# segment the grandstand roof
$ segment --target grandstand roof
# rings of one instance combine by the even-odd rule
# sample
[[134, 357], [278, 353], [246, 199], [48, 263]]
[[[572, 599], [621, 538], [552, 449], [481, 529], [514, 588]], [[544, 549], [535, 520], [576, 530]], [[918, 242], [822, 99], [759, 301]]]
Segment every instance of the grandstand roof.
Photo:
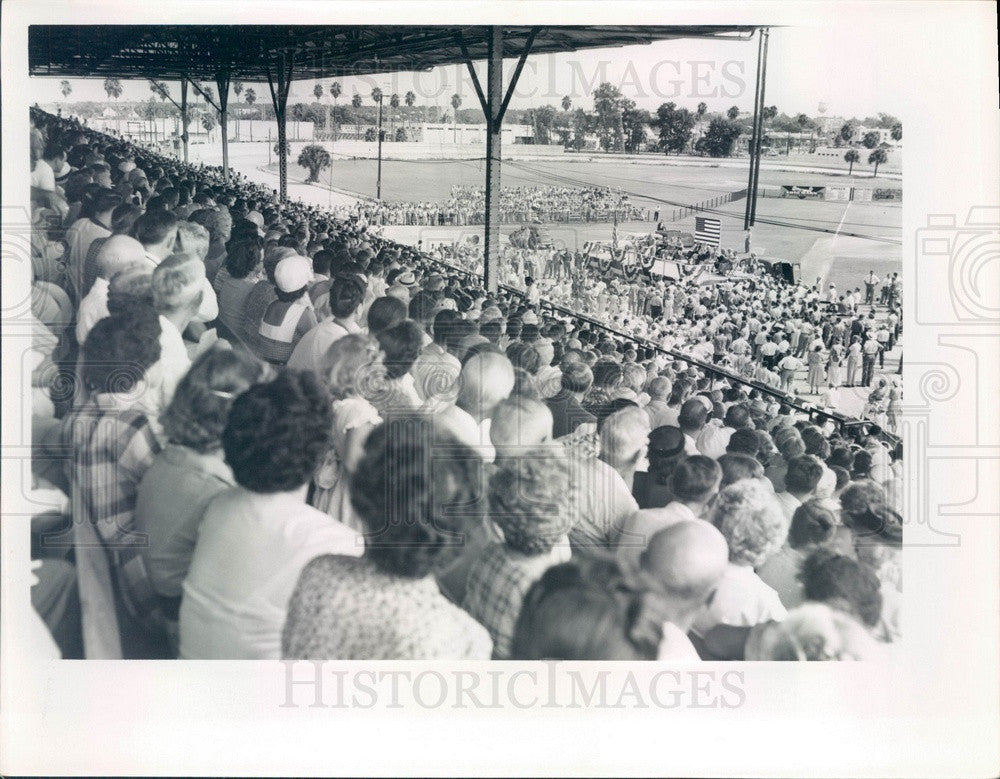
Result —
[[[179, 79], [212, 79], [222, 65], [234, 79], [265, 81], [267, 69], [276, 70], [290, 53], [295, 57], [294, 79], [312, 79], [402, 71], [417, 71], [466, 61], [460, 38], [471, 60], [486, 59], [489, 28], [484, 26], [152, 25], [32, 25], [29, 29], [29, 73], [34, 76], [56, 76]], [[520, 55], [532, 31], [536, 31], [531, 53], [548, 53], [652, 43], [656, 41], [683, 38], [748, 39], [756, 28], [752, 26], [503, 26], [505, 57]]]

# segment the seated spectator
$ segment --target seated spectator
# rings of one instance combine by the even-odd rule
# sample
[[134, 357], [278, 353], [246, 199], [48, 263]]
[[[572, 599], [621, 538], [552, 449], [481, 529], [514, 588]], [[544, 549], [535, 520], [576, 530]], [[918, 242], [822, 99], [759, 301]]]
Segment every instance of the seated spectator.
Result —
[[369, 334], [376, 337], [383, 331], [406, 319], [407, 312], [406, 305], [396, 297], [386, 296], [374, 299], [366, 314], [366, 321]]
[[600, 449], [600, 458], [617, 471], [631, 492], [634, 475], [637, 468], [646, 466], [646, 450], [649, 434], [648, 417], [643, 410], [634, 404], [611, 413], [604, 421], [599, 433]]
[[244, 237], [228, 245], [225, 263], [213, 282], [217, 292], [219, 311], [219, 321], [224, 329], [223, 333], [234, 340], [243, 341], [243, 315], [246, 302], [255, 285], [264, 279], [262, 264], [263, 252], [263, 241], [256, 235]]
[[312, 279], [311, 263], [304, 257], [293, 255], [280, 261], [275, 268], [274, 273], [276, 299], [268, 305], [258, 329], [260, 353], [261, 358], [275, 365], [283, 365], [287, 363], [301, 339], [317, 325], [317, 318], [307, 290]]
[[380, 369], [380, 355], [376, 342], [366, 335], [349, 334], [333, 342], [320, 362], [319, 374], [326, 382], [332, 398], [332, 442], [314, 478], [314, 489], [310, 503], [340, 522], [362, 533], [364, 529], [350, 502], [349, 480], [363, 454], [365, 439], [382, 420], [377, 410], [362, 394], [366, 385], [371, 383], [373, 374]]
[[363, 332], [360, 323], [366, 288], [366, 284], [355, 274], [339, 274], [332, 280], [329, 297], [330, 317], [317, 324], [304, 334], [295, 347], [288, 361], [288, 367], [292, 369], [318, 371], [325, 355], [331, 345], [344, 336]]
[[802, 590], [805, 600], [822, 603], [848, 614], [870, 629], [877, 628], [882, 617], [882, 599], [878, 577], [869, 567], [851, 558], [827, 549], [817, 549], [804, 560], [801, 568]]
[[639, 559], [640, 568], [654, 583], [656, 591], [663, 599], [663, 636], [656, 659], [663, 661], [698, 661], [700, 657], [687, 635], [695, 619], [699, 617], [713, 600], [716, 589], [725, 573], [728, 561], [728, 547], [725, 539], [717, 529], [707, 522], [683, 520], [654, 533]]
[[671, 473], [671, 492], [674, 499], [665, 507], [638, 510], [625, 525], [618, 543], [619, 549], [625, 554], [641, 552], [657, 532], [678, 522], [701, 519], [711, 501], [718, 491], [721, 478], [721, 469], [713, 459], [699, 455], [681, 460]]
[[515, 458], [505, 458], [489, 481], [489, 518], [502, 532], [505, 541], [488, 545], [470, 569], [462, 607], [488, 630], [493, 641], [493, 659], [508, 659], [515, 626], [525, 595], [530, 587], [549, 567], [569, 560], [570, 550], [566, 535], [572, 522], [566, 503], [568, 472], [565, 459], [547, 448], [523, 451]]
[[798, 506], [793, 515], [786, 543], [757, 568], [758, 577], [776, 591], [786, 609], [796, 608], [804, 599], [800, 575], [804, 560], [814, 551], [832, 544], [837, 524], [835, 516], [819, 502], [811, 501]]
[[729, 546], [729, 564], [709, 609], [695, 621], [691, 631], [704, 642], [706, 654], [717, 659], [737, 659], [740, 655], [746, 638], [745, 631], [736, 643], [737, 650], [727, 640], [728, 628], [747, 628], [766, 621], [783, 619], [786, 611], [775, 591], [758, 577], [753, 568], [760, 565], [786, 541], [788, 524], [772, 492], [757, 481], [745, 480], [731, 485], [720, 492], [711, 510], [710, 521], [721, 531]]
[[191, 360], [182, 334], [198, 312], [204, 290], [202, 283], [203, 271], [200, 263], [187, 255], [176, 254], [162, 261], [153, 271], [151, 285], [154, 307], [159, 316], [161, 332], [160, 338], [161, 356], [156, 366], [159, 396], [154, 400], [157, 413], [168, 406], [180, 381], [190, 368]]
[[218, 346], [201, 355], [182, 379], [160, 420], [169, 443], [155, 458], [139, 484], [135, 509], [137, 529], [148, 536], [148, 546], [142, 550], [153, 588], [168, 619], [177, 622], [183, 584], [197, 540], [199, 526], [206, 506], [217, 494], [233, 485], [232, 472], [223, 459], [221, 437], [233, 399], [262, 378], [263, 366], [248, 355]]
[[584, 558], [551, 567], [532, 586], [525, 597], [515, 629], [512, 643], [511, 660], [630, 660], [656, 660], [662, 640], [662, 616], [654, 603], [657, 596], [648, 594], [633, 583], [627, 582], [625, 574], [612, 558]]
[[633, 494], [641, 509], [653, 508], [665, 506], [673, 500], [673, 495], [670, 489], [670, 478], [675, 466], [685, 458], [685, 437], [678, 427], [664, 426], [652, 430], [649, 435], [647, 450], [648, 472], [636, 471], [633, 483]]
[[81, 301], [77, 312], [76, 335], [78, 344], [83, 344], [94, 324], [109, 315], [107, 303], [110, 281], [117, 273], [142, 265], [144, 256], [142, 245], [130, 237], [122, 235], [109, 238], [102, 243], [96, 259], [97, 275], [90, 285], [89, 290]]
[[791, 459], [788, 463], [784, 480], [785, 489], [777, 493], [776, 497], [789, 522], [797, 508], [815, 496], [816, 490], [824, 473], [822, 462], [816, 457], [812, 455], [806, 455]]
[[238, 486], [220, 493], [209, 503], [202, 520], [189, 572], [184, 584], [179, 618], [180, 656], [187, 659], [277, 659], [288, 600], [304, 565], [321, 554], [360, 555], [362, 547], [357, 533], [304, 503], [309, 483], [330, 442], [331, 416], [329, 395], [312, 373], [284, 371], [271, 382], [254, 385], [234, 401], [222, 434], [223, 452]]
[[373, 382], [367, 389], [366, 396], [383, 417], [396, 413], [407, 413], [418, 409], [422, 403], [416, 391], [411, 370], [420, 353], [422, 338], [420, 329], [412, 320], [406, 319], [397, 324], [378, 333], [377, 339], [383, 354], [384, 381], [377, 384]]
[[783, 621], [763, 623], [752, 630], [746, 645], [746, 659], [769, 661], [841, 661], [885, 659], [885, 655], [864, 628], [847, 615], [818, 603], [806, 603], [789, 613]]
[[581, 401], [588, 393], [593, 381], [593, 373], [584, 363], [574, 363], [563, 367], [560, 382], [560, 391], [546, 401], [553, 416], [553, 434], [557, 439], [572, 433], [582, 424], [596, 424], [597, 418], [583, 407]]
[[717, 462], [722, 471], [721, 487], [725, 487], [743, 479], [753, 479], [764, 480], [769, 489], [771, 488], [770, 482], [764, 478], [764, 469], [760, 462], [748, 455], [728, 453], [718, 458]]
[[[433, 573], [458, 549], [460, 517], [447, 509], [468, 505], [477, 498], [473, 456], [447, 431], [434, 431], [426, 417], [397, 417], [378, 427], [366, 440], [365, 454], [354, 473], [351, 486], [352, 501], [365, 526], [364, 553], [360, 558], [331, 553], [316, 558], [303, 570], [290, 602], [282, 639], [282, 656], [289, 659], [338, 660], [433, 660], [488, 659], [493, 646], [486, 630], [441, 594]], [[432, 441], [444, 445], [451, 456], [432, 456]]]
[[83, 346], [83, 379], [89, 398], [63, 420], [63, 442], [72, 453], [66, 476], [71, 486], [74, 545], [81, 597], [84, 645], [87, 658], [167, 657], [163, 622], [142, 562], [140, 538], [135, 532], [135, 502], [138, 485], [159, 450], [148, 413], [140, 404], [148, 389], [146, 374], [160, 357], [160, 326], [155, 313], [148, 304], [135, 303], [95, 324]]

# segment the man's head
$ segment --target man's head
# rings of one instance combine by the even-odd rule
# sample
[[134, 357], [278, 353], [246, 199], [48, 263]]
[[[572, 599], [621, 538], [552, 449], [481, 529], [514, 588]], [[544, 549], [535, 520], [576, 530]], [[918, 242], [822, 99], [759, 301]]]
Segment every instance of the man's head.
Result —
[[342, 319], [359, 316], [366, 291], [366, 284], [355, 274], [338, 274], [333, 280], [330, 288], [329, 301], [330, 309], [333, 316]]
[[210, 243], [209, 231], [201, 225], [190, 221], [180, 221], [177, 226], [177, 237], [175, 247], [176, 252], [190, 255], [203, 262], [208, 254]]
[[704, 402], [698, 398], [691, 398], [682, 404], [678, 417], [679, 426], [684, 433], [692, 436], [697, 434], [704, 426], [707, 420], [708, 411]]
[[172, 253], [177, 236], [178, 219], [172, 212], [162, 210], [147, 213], [137, 219], [133, 228], [134, 236], [143, 246], [145, 251], [158, 259], [163, 259]]
[[600, 458], [617, 470], [633, 469], [646, 453], [650, 430], [649, 416], [643, 409], [633, 405], [615, 411], [605, 419], [600, 432]]
[[681, 460], [673, 469], [670, 480], [671, 490], [676, 500], [686, 503], [699, 504], [706, 504], [718, 490], [722, 476], [721, 467], [711, 458], [700, 455], [695, 455]]
[[513, 364], [505, 355], [487, 351], [483, 351], [473, 355], [462, 366], [459, 382], [460, 389], [457, 401], [457, 405], [475, 418], [477, 422], [490, 417], [496, 406], [510, 395], [514, 387], [515, 379]]
[[722, 534], [709, 523], [701, 521], [682, 521], [669, 526], [652, 536], [640, 558], [640, 566], [666, 600], [671, 622], [685, 632], [694, 620], [708, 604], [726, 569], [728, 561], [728, 546]]
[[97, 256], [98, 274], [101, 279], [109, 280], [117, 273], [135, 265], [143, 264], [144, 258], [144, 250], [141, 244], [133, 238], [123, 235], [113, 235], [105, 241], [99, 250]]
[[664, 402], [669, 398], [672, 390], [672, 383], [667, 377], [657, 376], [650, 381], [646, 390], [652, 400]]
[[566, 391], [581, 397], [590, 389], [593, 383], [593, 374], [590, 368], [584, 362], [573, 362], [569, 364], [564, 364], [562, 368], [561, 387]]
[[797, 496], [808, 496], [813, 494], [823, 475], [824, 469], [821, 461], [813, 455], [803, 455], [789, 461], [785, 481], [787, 492]]
[[182, 329], [198, 311], [203, 294], [204, 267], [199, 260], [184, 254], [174, 254], [162, 261], [153, 272], [152, 287], [154, 306], [158, 314], [169, 318]]
[[540, 401], [520, 395], [513, 395], [497, 404], [491, 416], [490, 439], [495, 449], [497, 461], [520, 456], [526, 448], [539, 446], [551, 441], [553, 433], [553, 417], [548, 407]]

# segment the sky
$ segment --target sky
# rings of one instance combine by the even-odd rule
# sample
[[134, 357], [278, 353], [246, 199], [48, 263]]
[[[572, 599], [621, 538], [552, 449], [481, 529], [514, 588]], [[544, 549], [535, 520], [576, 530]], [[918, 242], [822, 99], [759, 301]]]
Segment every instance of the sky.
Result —
[[[664, 41], [646, 45], [529, 57], [510, 105], [516, 109], [558, 103], [568, 94], [576, 107], [592, 108], [591, 91], [600, 81], [609, 80], [640, 107], [653, 111], [668, 100], [692, 109], [704, 101], [710, 111], [727, 110], [732, 104], [749, 111], [753, 105], [757, 42], [753, 41], [699, 40]], [[765, 102], [786, 113], [825, 114], [861, 118], [881, 112], [897, 114], [909, 82], [899, 66], [903, 40], [877, 25], [858, 25], [845, 34], [845, 28], [795, 26], [772, 28], [770, 37]], [[386, 95], [414, 90], [417, 104], [449, 107], [452, 94], [459, 93], [465, 107], [474, 107], [478, 101], [465, 65], [454, 65], [427, 72], [340, 78], [343, 104], [356, 90], [369, 105], [372, 87], [378, 85]], [[100, 79], [70, 79], [73, 89], [70, 100], [107, 100]], [[32, 78], [38, 103], [62, 103], [58, 78]], [[146, 100], [151, 95], [147, 81], [123, 82], [123, 100]], [[314, 79], [294, 82], [289, 99], [291, 103], [313, 101]], [[259, 102], [270, 100], [267, 84], [254, 85]], [[514, 68], [515, 60], [505, 61], [506, 79]], [[485, 63], [476, 64], [481, 81], [485, 82]], [[171, 94], [179, 98], [179, 86], [171, 83]], [[325, 89], [335, 79], [320, 80]]]

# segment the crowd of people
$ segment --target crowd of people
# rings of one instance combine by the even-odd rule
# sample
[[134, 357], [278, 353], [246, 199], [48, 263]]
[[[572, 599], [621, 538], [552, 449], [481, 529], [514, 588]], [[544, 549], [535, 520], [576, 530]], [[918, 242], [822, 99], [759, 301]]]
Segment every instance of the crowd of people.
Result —
[[[746, 383], [722, 380], [658, 348], [540, 305], [536, 283], [489, 295], [472, 276], [301, 203], [279, 203], [272, 192], [214, 169], [193, 167], [36, 110], [32, 112], [33, 503], [51, 508], [32, 517], [34, 634], [39, 654], [94, 658], [266, 659], [837, 660], [881, 658], [899, 637], [902, 448], [888, 446], [877, 423], [838, 429], [831, 419], [809, 418]], [[818, 332], [813, 297], [760, 280], [717, 293], [754, 302], [721, 316], [693, 289], [673, 284], [671, 304], [650, 294], [619, 315], [626, 330], [647, 310], [657, 338], [687, 339], [768, 314], [762, 346], [797, 333], [788, 350], [810, 352]], [[721, 352], [734, 355], [736, 337]]]
[[[494, 204], [500, 224], [520, 224], [528, 222], [611, 221], [616, 218], [620, 221], [649, 220], [649, 210], [629, 202], [629, 196], [620, 190], [603, 187], [576, 187], [534, 186], [534, 187], [501, 187], [499, 203]], [[448, 199], [442, 202], [426, 201], [372, 201], [361, 203], [355, 209], [358, 217], [373, 225], [477, 225], [485, 223], [485, 192], [482, 187], [454, 186]]]
[[[819, 280], [813, 285], [792, 282], [755, 266], [755, 257], [741, 263], [733, 251], [694, 244], [673, 255], [682, 263], [679, 278], [649, 277], [639, 273], [631, 280], [616, 272], [597, 273], [586, 252], [552, 248], [537, 250], [505, 248], [500, 269], [501, 283], [593, 319], [656, 346], [722, 367], [746, 378], [820, 406], [827, 411], [845, 411], [841, 388], [865, 388], [866, 399], [859, 415], [894, 433], [898, 430], [902, 388], [902, 357], [892, 372], [886, 372], [885, 356], [899, 344], [902, 333], [901, 282], [896, 272], [883, 281], [870, 271], [861, 287], [839, 293], [833, 283], [824, 291]], [[431, 250], [434, 257], [474, 274], [482, 273], [483, 257], [479, 244], [440, 244]], [[714, 282], [705, 285], [702, 269]], [[729, 274], [736, 267], [750, 271]]]

